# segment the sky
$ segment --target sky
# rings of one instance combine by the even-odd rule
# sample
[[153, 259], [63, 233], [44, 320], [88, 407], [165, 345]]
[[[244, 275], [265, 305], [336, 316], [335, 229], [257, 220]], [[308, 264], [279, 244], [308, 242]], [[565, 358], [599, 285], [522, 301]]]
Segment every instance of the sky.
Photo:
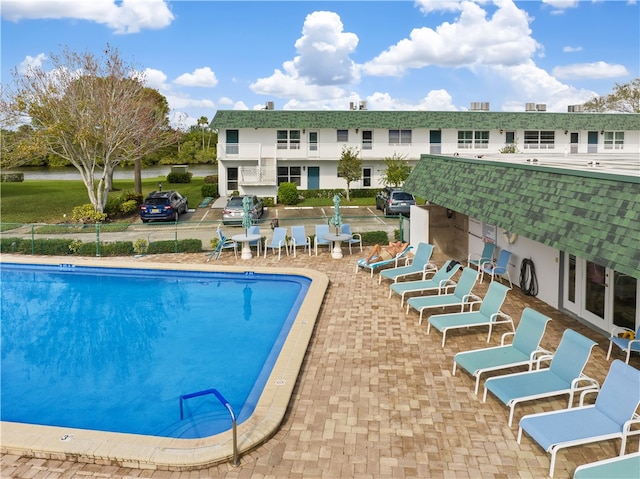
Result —
[[525, 103], [547, 104], [547, 111], [566, 112], [568, 105], [580, 104], [594, 96], [609, 94], [616, 83], [625, 83], [640, 76], [640, 8], [636, 0], [549, 0], [535, 1], [489, 0], [347, 1], [65, 0], [0, 0], [1, 83], [7, 85], [29, 66], [51, 70], [50, 56], [66, 49], [100, 55], [107, 45], [118, 49], [121, 57], [141, 72], [147, 86], [155, 88], [167, 98], [175, 125], [190, 126], [203, 116], [211, 120], [217, 110], [263, 109], [268, 101], [280, 110], [348, 110], [351, 102], [366, 101], [368, 110], [468, 111], [472, 102], [489, 102], [491, 111], [525, 111]]

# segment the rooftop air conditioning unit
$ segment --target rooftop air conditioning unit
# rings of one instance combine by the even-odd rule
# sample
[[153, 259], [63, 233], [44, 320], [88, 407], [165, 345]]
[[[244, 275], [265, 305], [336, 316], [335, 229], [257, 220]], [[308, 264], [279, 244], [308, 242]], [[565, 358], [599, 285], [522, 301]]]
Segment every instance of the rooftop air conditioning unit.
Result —
[[527, 102], [529, 103], [525, 103], [525, 111], [535, 111], [536, 109], [536, 105], [535, 103]]
[[547, 105], [545, 104], [537, 104], [536, 106], [536, 110], [540, 112], [542, 112], [546, 111], [547, 107]]
[[357, 103], [355, 102], [350, 102], [349, 107], [350, 110], [357, 110], [358, 108]]
[[568, 108], [568, 112], [576, 112], [576, 113], [585, 111], [584, 110], [584, 106], [581, 104], [577, 105], [569, 105]]
[[470, 106], [470, 110], [473, 111], [479, 111], [481, 108], [481, 102], [471, 102]]
[[481, 110], [484, 111], [489, 111], [490, 107], [490, 103], [488, 102], [482, 102], [481, 105]]
[[367, 101], [360, 101], [359, 108], [361, 110], [367, 110]]
[[272, 101], [268, 101], [267, 100], [265, 109], [268, 110], [274, 110], [274, 102]]

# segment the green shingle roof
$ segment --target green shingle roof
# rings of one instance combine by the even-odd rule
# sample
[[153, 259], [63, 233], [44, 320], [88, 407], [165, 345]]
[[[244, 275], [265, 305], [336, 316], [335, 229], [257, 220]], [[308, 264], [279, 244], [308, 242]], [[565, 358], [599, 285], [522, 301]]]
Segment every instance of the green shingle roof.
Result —
[[640, 279], [640, 178], [627, 177], [539, 166], [507, 164], [500, 162], [423, 155], [403, 186], [406, 190], [431, 202], [462, 213], [552, 247], [601, 264]]
[[351, 129], [355, 128], [410, 129], [422, 128], [431, 129], [540, 129], [591, 130], [595, 131], [608, 130], [640, 130], [640, 114], [566, 113], [536, 112], [507, 112], [461, 111], [450, 112], [436, 111], [351, 111], [242, 110], [218, 110], [211, 123], [211, 128], [224, 129], [261, 128], [281, 129], [322, 128]]

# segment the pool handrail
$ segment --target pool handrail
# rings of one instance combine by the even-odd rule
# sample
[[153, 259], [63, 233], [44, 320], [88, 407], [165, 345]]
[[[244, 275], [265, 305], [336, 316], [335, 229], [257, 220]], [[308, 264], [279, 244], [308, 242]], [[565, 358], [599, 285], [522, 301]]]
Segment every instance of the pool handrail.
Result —
[[237, 444], [236, 417], [232, 408], [228, 402], [216, 388], [209, 389], [183, 395], [180, 396], [180, 420], [183, 420], [184, 416], [183, 409], [183, 404], [184, 400], [205, 395], [211, 394], [215, 395], [222, 405], [227, 409], [230, 414], [232, 422], [233, 450], [233, 460], [232, 464], [235, 466], [239, 466], [239, 460]]

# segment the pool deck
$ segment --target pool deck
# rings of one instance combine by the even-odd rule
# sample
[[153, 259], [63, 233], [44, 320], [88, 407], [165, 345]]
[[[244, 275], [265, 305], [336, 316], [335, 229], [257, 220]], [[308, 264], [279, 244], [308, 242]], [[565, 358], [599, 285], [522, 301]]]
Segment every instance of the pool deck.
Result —
[[[183, 471], [130, 464], [113, 464], [109, 461], [74, 462], [62, 455], [54, 457], [24, 457], [2, 446], [0, 478], [68, 478], [109, 477], [120, 479], [138, 477], [171, 479], [194, 478], [337, 478], [341, 477], [374, 478], [426, 477], [431, 478], [548, 478], [549, 456], [525, 435], [520, 445], [516, 443], [518, 419], [524, 414], [566, 407], [566, 399], [532, 401], [517, 407], [512, 429], [507, 426], [508, 409], [490, 394], [485, 404], [474, 393], [474, 380], [462, 370], [452, 377], [452, 358], [457, 351], [486, 347], [486, 328], [449, 333], [445, 349], [441, 347], [441, 333], [433, 331], [427, 336], [425, 323], [418, 327], [416, 312], [405, 313], [396, 296], [388, 300], [388, 281], [380, 285], [365, 272], [354, 274], [354, 263], [361, 255], [346, 256], [340, 260], [332, 259], [326, 247], [317, 257], [299, 253], [296, 258], [271, 256], [244, 261], [225, 251], [219, 260], [207, 263], [204, 254], [155, 255], [126, 259], [130, 266], [196, 264], [215, 269], [221, 265], [238, 267], [242, 271], [265, 267], [313, 269], [325, 274], [330, 280], [303, 364], [281, 424], [267, 441], [241, 456], [237, 468], [228, 462]], [[518, 321], [523, 308], [527, 305], [551, 317], [541, 346], [554, 351], [565, 328], [572, 328], [598, 342], [584, 372], [602, 382], [611, 363], [605, 359], [608, 339], [516, 288], [509, 292], [502, 310]], [[617, 456], [620, 444], [617, 440], [566, 449], [559, 452], [554, 478], [570, 478], [578, 465]], [[507, 326], [497, 326], [488, 345], [497, 345]], [[638, 451], [638, 440], [629, 440], [626, 453]], [[483, 296], [488, 286], [487, 279], [473, 290]], [[640, 368], [640, 357], [633, 355], [629, 364]], [[446, 259], [435, 251], [434, 260], [440, 266]], [[98, 259], [105, 267], [114, 260]], [[69, 257], [60, 259], [59, 263], [70, 263]], [[11, 256], [4, 254], [3, 261], [11, 261]], [[623, 358], [618, 350], [612, 357]]]

